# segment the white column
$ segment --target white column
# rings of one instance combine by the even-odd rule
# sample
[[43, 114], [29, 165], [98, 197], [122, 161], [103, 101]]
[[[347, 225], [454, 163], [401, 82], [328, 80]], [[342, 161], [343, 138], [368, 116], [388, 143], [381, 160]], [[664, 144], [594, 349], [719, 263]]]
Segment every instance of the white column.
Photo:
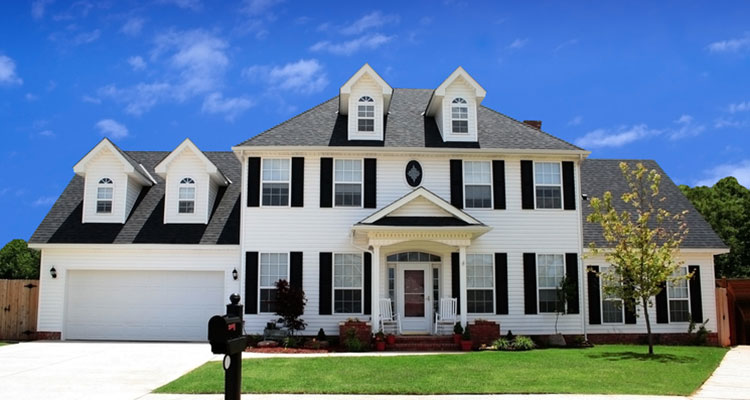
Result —
[[467, 325], [467, 281], [466, 258], [466, 247], [462, 245], [459, 249], [459, 272], [460, 306], [460, 313], [461, 325], [465, 328]]
[[380, 313], [379, 307], [380, 293], [380, 277], [381, 273], [380, 268], [380, 246], [374, 246], [372, 252], [371, 275], [371, 320], [373, 333], [379, 331]]

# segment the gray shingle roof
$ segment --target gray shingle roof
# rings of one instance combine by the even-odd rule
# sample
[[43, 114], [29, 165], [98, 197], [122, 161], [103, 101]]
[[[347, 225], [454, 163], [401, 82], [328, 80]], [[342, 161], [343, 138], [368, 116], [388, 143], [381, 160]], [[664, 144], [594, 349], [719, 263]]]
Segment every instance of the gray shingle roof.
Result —
[[478, 143], [443, 142], [434, 119], [423, 115], [433, 91], [429, 89], [394, 89], [388, 114], [384, 119], [384, 141], [347, 141], [347, 117], [337, 114], [339, 101], [337, 96], [243, 142], [238, 146], [369, 146], [392, 147], [428, 147], [524, 149], [565, 150], [584, 150], [544, 132], [483, 106], [478, 107]]
[[[621, 211], [625, 205], [620, 199], [621, 194], [629, 190], [627, 183], [619, 167], [620, 162], [627, 162], [633, 169], [637, 162], [642, 162], [646, 168], [656, 170], [662, 177], [660, 192], [667, 199], [661, 205], [665, 210], [675, 213], [688, 210], [685, 220], [689, 230], [681, 248], [701, 248], [722, 249], [727, 247], [701, 215], [655, 161], [650, 160], [588, 159], [583, 162], [581, 169], [582, 193], [587, 194], [589, 199], [596, 197], [601, 198], [605, 191], [610, 191], [613, 195], [613, 199], [616, 208]], [[592, 212], [587, 201], [583, 201], [583, 237], [585, 246], [592, 242], [599, 246], [606, 246], [600, 225], [586, 222], [586, 217]]]
[[232, 152], [203, 152], [234, 183], [220, 190], [208, 224], [163, 224], [165, 181], [154, 172], [154, 167], [170, 153], [166, 152], [123, 152], [135, 162], [143, 165], [158, 183], [150, 187], [144, 187], [125, 224], [82, 224], [83, 192], [84, 178], [75, 175], [30, 239], [30, 243], [115, 243], [119, 244], [138, 243], [201, 244], [239, 244], [240, 186], [241, 175], [240, 163]]

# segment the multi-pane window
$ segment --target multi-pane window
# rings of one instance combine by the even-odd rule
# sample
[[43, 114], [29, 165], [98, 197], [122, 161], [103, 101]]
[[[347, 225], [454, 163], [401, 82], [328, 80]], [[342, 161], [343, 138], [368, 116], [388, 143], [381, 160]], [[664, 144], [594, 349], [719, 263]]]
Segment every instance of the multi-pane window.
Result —
[[259, 283], [260, 293], [260, 311], [272, 313], [276, 312], [276, 292], [277, 294], [276, 283], [280, 280], [288, 280], [288, 253], [260, 253], [260, 279]]
[[362, 96], [358, 101], [358, 132], [374, 132], [375, 112], [374, 101], [371, 97], [367, 96]]
[[179, 184], [178, 195], [178, 213], [183, 214], [190, 214], [194, 213], [195, 209], [195, 182], [191, 177], [186, 177], [181, 180]]
[[452, 133], [468, 133], [468, 104], [466, 100], [462, 98], [455, 98], [452, 102], [451, 108], [452, 128]]
[[363, 276], [362, 254], [348, 254], [334, 254], [334, 313], [362, 313]]
[[[669, 318], [670, 322], [689, 322], [689, 291], [688, 280], [684, 279], [680, 279], [680, 280], [669, 282], [667, 287], [667, 291], [669, 302]], [[687, 266], [682, 266], [674, 271], [673, 276], [687, 276]]]
[[360, 207], [362, 204], [362, 160], [341, 160], [337, 159], [334, 163], [334, 176], [335, 206], [349, 206]]
[[263, 159], [262, 176], [262, 205], [267, 206], [287, 206], [289, 202], [290, 176], [290, 159]]
[[104, 177], [98, 182], [97, 193], [96, 213], [106, 214], [112, 212], [113, 198], [113, 181], [109, 178]]
[[[623, 323], [624, 319], [624, 307], [622, 299], [619, 298], [611, 294], [606, 294], [602, 288], [602, 321], [605, 323]], [[607, 271], [607, 267], [603, 267], [601, 276], [604, 277]], [[608, 282], [604, 285], [621, 284], [613, 282], [611, 283]]]
[[494, 292], [493, 259], [492, 254], [469, 254], [466, 256], [467, 278], [467, 311], [470, 313], [494, 313]]
[[492, 208], [491, 165], [490, 161], [464, 161], [464, 182], [465, 208]]
[[560, 163], [553, 163], [539, 162], [535, 164], [535, 179], [536, 201], [536, 208], [541, 209], [560, 209], [562, 206], [562, 195]]
[[553, 313], [563, 309], [565, 303], [558, 304], [558, 292], [561, 287], [561, 282], [564, 277], [564, 259], [562, 254], [539, 254], [537, 256], [539, 308], [539, 313]]

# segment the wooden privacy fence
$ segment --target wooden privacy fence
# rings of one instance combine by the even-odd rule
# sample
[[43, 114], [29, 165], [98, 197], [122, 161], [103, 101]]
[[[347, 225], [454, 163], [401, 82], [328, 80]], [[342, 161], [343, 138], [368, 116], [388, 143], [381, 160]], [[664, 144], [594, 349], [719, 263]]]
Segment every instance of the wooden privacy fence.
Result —
[[0, 340], [28, 340], [33, 339], [36, 331], [37, 321], [39, 286], [39, 280], [0, 280]]

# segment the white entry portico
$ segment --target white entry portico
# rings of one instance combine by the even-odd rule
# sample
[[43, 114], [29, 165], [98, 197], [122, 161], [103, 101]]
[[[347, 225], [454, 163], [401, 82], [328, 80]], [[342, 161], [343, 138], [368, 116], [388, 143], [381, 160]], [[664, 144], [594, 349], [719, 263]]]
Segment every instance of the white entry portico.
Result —
[[[353, 243], [372, 252], [372, 273], [371, 281], [372, 327], [377, 331], [380, 320], [379, 299], [390, 297], [402, 321], [402, 330], [406, 333], [426, 333], [431, 331], [435, 305], [438, 300], [435, 296], [448, 297], [452, 294], [445, 289], [451, 269], [451, 253], [459, 253], [459, 292], [462, 299], [467, 299], [466, 251], [474, 239], [489, 231], [489, 227], [424, 188], [420, 187], [354, 225], [352, 229]], [[459, 310], [462, 326], [467, 324], [467, 301], [461, 301]], [[408, 254], [417, 254], [416, 260], [410, 260]], [[389, 281], [381, 283], [381, 278]]]

